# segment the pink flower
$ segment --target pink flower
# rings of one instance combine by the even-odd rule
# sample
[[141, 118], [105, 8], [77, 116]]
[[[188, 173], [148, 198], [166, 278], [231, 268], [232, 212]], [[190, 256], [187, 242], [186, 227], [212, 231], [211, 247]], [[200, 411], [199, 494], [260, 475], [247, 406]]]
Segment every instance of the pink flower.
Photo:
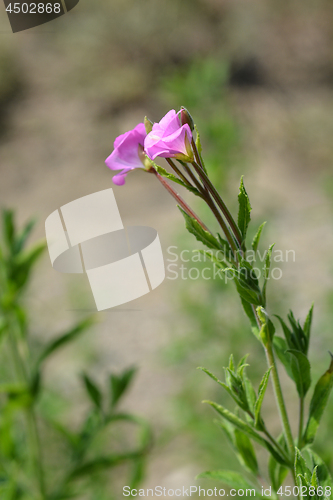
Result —
[[153, 160], [158, 156], [166, 158], [175, 158], [184, 161], [193, 161], [193, 153], [191, 147], [192, 135], [191, 130], [188, 124], [182, 125], [180, 119], [180, 112], [176, 114], [175, 110], [171, 110], [164, 116], [160, 122], [153, 125], [152, 130], [147, 136], [144, 142], [144, 150], [148, 157]]
[[114, 150], [111, 154], [105, 161], [106, 165], [112, 170], [120, 170], [122, 171], [113, 176], [113, 182], [117, 185], [124, 185], [126, 176], [130, 171], [139, 168], [145, 169], [143, 150], [144, 142], [146, 135], [145, 125], [143, 123], [139, 123], [134, 129], [123, 134], [117, 137], [114, 142]]

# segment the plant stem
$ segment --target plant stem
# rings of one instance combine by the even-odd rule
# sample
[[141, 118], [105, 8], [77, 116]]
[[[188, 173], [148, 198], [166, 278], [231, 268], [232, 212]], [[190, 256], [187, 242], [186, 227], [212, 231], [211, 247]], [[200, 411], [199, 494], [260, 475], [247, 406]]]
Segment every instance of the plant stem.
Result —
[[302, 396], [299, 401], [299, 422], [298, 441], [298, 448], [300, 449], [302, 448], [303, 432], [304, 412], [304, 399]]
[[269, 432], [265, 426], [264, 427], [263, 432], [271, 442], [277, 449], [287, 462], [291, 461], [290, 460], [290, 458], [283, 449], [280, 445]]
[[202, 180], [203, 184], [212, 195], [215, 201], [225, 217], [231, 229], [240, 248], [241, 248], [242, 244], [242, 238], [239, 230], [230, 212], [205, 172], [202, 167], [200, 167], [194, 160], [192, 163], [197, 173]]
[[181, 207], [188, 215], [196, 220], [204, 230], [212, 234], [209, 230], [205, 225], [182, 198], [173, 188], [164, 177], [159, 174], [154, 170], [154, 172], [153, 172], [161, 183], [174, 198], [179, 204]]
[[192, 185], [180, 170], [170, 158], [166, 158], [166, 160], [175, 172], [180, 178], [187, 186], [193, 187]]
[[[46, 498], [46, 494], [44, 478], [44, 473], [42, 465], [42, 455], [37, 424], [35, 413], [31, 404], [30, 403], [24, 411], [26, 419], [27, 429], [32, 458], [32, 462], [39, 488], [40, 498], [44, 500]], [[28, 391], [30, 388], [29, 378], [28, 376], [25, 364], [20, 354], [18, 347], [17, 323], [15, 318], [8, 318], [9, 330], [9, 340], [13, 359], [18, 379], [25, 384]]]
[[293, 438], [289, 421], [285, 405], [280, 382], [273, 351], [272, 346], [271, 340], [268, 340], [265, 350], [268, 363], [269, 366], [272, 367], [272, 377], [275, 395], [281, 418], [285, 434], [286, 439], [290, 452], [290, 457], [293, 462], [294, 458], [295, 450]]
[[[278, 372], [275, 361], [271, 340], [269, 338], [267, 343], [264, 347], [268, 364], [268, 367], [272, 367], [272, 377], [275, 397], [276, 401], [279, 411], [287, 443], [290, 453], [290, 457], [293, 463], [295, 454], [295, 450], [293, 438], [289, 421], [285, 405], [280, 382]], [[260, 331], [262, 325], [257, 313], [256, 309], [254, 305], [252, 305], [252, 309], [254, 314]]]

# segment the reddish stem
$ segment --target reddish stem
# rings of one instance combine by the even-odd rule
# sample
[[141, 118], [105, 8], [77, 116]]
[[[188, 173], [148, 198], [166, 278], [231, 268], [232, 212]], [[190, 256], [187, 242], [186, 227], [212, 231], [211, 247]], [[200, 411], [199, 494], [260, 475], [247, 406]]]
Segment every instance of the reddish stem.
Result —
[[161, 183], [173, 197], [178, 203], [179, 205], [190, 217], [195, 219], [205, 231], [211, 233], [207, 227], [193, 211], [182, 198], [173, 188], [166, 179], [155, 171], [154, 172], [155, 174], [158, 179]]

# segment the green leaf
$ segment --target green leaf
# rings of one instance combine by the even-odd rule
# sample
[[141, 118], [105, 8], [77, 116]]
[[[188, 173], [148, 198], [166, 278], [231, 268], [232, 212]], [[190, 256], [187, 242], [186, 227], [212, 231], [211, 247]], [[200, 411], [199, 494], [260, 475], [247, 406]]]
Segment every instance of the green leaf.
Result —
[[252, 243], [252, 248], [254, 252], [257, 252], [259, 244], [262, 231], [266, 223], [267, 222], [263, 222], [259, 227], [257, 232], [254, 237]]
[[245, 465], [253, 474], [257, 475], [258, 471], [258, 464], [254, 448], [251, 441], [247, 435], [237, 429], [234, 430], [235, 438], [235, 444], [240, 455]]
[[309, 455], [314, 469], [316, 469], [317, 478], [320, 486], [324, 487], [331, 487], [333, 492], [333, 487], [332, 478], [328, 469], [326, 465], [319, 455], [314, 452], [311, 448], [307, 448], [307, 452]]
[[2, 214], [2, 228], [4, 241], [7, 247], [11, 254], [14, 245], [15, 229], [14, 216], [14, 212], [11, 210], [7, 209], [3, 209]]
[[77, 324], [71, 329], [67, 332], [58, 337], [54, 340], [49, 343], [39, 357], [37, 362], [37, 366], [40, 366], [43, 361], [60, 348], [67, 344], [75, 339], [89, 328], [96, 322], [95, 318], [91, 316]]
[[36, 222], [36, 219], [31, 219], [33, 220], [28, 221], [21, 232], [20, 233], [16, 238], [15, 240], [14, 251], [15, 254], [19, 254], [23, 249], [25, 246], [27, 240]]
[[232, 256], [233, 254], [229, 242], [224, 239], [223, 239], [219, 233], [217, 233], [218, 239], [218, 240], [220, 243], [220, 250], [227, 256], [228, 260], [232, 260], [233, 257]]
[[187, 230], [196, 237], [196, 239], [202, 243], [209, 248], [214, 249], [220, 250], [221, 248], [219, 241], [210, 233], [204, 230], [198, 222], [193, 218], [188, 215], [183, 209], [179, 207], [180, 210], [184, 217]]
[[229, 487], [237, 489], [252, 489], [256, 492], [253, 496], [261, 495], [255, 490], [255, 487], [243, 477], [244, 476], [236, 472], [231, 471], [227, 470], [218, 470], [214, 471], [210, 471], [204, 472], [198, 475], [196, 479], [206, 478], [207, 479], [218, 480], [226, 483]]
[[267, 387], [269, 379], [270, 374], [272, 367], [270, 367], [266, 372], [263, 377], [260, 383], [258, 393], [258, 397], [255, 404], [255, 427], [259, 429], [263, 428], [262, 427], [261, 420], [261, 409], [264, 397]]
[[31, 272], [32, 268], [37, 261], [44, 252], [46, 248], [46, 244], [43, 240], [43, 242], [37, 244], [27, 251], [23, 253], [19, 254], [18, 258], [15, 260], [15, 264], [12, 272], [10, 278], [15, 284], [17, 289], [22, 289], [27, 282]]
[[113, 408], [124, 394], [128, 388], [136, 372], [136, 368], [133, 367], [124, 371], [124, 372], [119, 375], [113, 374], [110, 375], [110, 379], [111, 401], [111, 407]]
[[243, 274], [237, 269], [231, 268], [233, 267], [228, 267], [223, 270], [224, 273], [227, 274], [230, 279], [233, 279], [236, 285], [237, 290], [241, 298], [253, 305], [260, 305], [261, 301], [259, 296], [258, 291], [256, 291], [255, 283], [250, 281], [246, 281]]
[[[257, 463], [254, 449], [250, 440], [246, 435], [240, 432], [240, 431], [227, 421], [221, 420], [217, 422], [224, 432], [227, 438], [241, 465], [246, 468], [251, 472], [256, 473], [258, 465]], [[236, 437], [238, 433], [238, 446]]]
[[244, 310], [250, 321], [251, 327], [251, 329], [253, 333], [258, 340], [260, 340], [259, 334], [259, 330], [255, 314], [252, 307], [250, 303], [242, 298], [241, 297], [241, 302]]
[[272, 244], [269, 248], [266, 255], [264, 268], [263, 271], [264, 281], [262, 291], [263, 303], [265, 307], [266, 304], [266, 293], [267, 285], [269, 277], [269, 273], [271, 264], [271, 261], [272, 251], [275, 244]]
[[85, 386], [87, 393], [89, 396], [91, 400], [98, 409], [102, 409], [102, 394], [95, 382], [93, 382], [91, 378], [86, 374], [83, 374], [82, 376]]
[[318, 467], [317, 465], [313, 470], [311, 481], [311, 486], [313, 486], [316, 491], [319, 485], [317, 473]]
[[295, 472], [295, 476], [302, 475], [305, 479], [306, 481], [310, 482], [312, 475], [312, 474], [307, 465], [303, 456], [298, 448], [296, 448], [295, 459], [295, 463], [294, 468]]
[[314, 391], [310, 404], [308, 421], [306, 427], [303, 439], [305, 444], [311, 443], [314, 441], [319, 424], [328, 401], [329, 396], [331, 392], [333, 385], [333, 357], [332, 357], [330, 365], [327, 371], [321, 376], [316, 385]]
[[295, 348], [297, 349], [298, 348], [297, 344], [294, 343], [293, 339], [293, 335], [292, 333], [283, 320], [280, 316], [276, 315], [282, 327], [285, 337], [287, 343], [286, 350], [289, 348], [291, 349]]
[[312, 323], [313, 313], [314, 304], [312, 304], [308, 314], [305, 320], [303, 327], [303, 331], [305, 336], [307, 340], [307, 344], [309, 345], [310, 339], [311, 327]]
[[254, 411], [256, 399], [256, 393], [251, 381], [249, 379], [244, 372], [243, 380], [246, 397], [248, 404], [250, 410], [253, 415]]
[[242, 175], [240, 186], [238, 198], [239, 205], [238, 220], [238, 226], [244, 241], [245, 240], [248, 227], [250, 220], [250, 213], [252, 209], [247, 192], [246, 191], [243, 180], [243, 176]]
[[199, 249], [201, 250], [196, 250], [194, 251], [200, 253], [203, 255], [208, 257], [210, 261], [218, 267], [222, 269], [226, 269], [228, 266], [224, 261], [219, 259], [211, 252], [207, 250], [203, 250]]
[[189, 191], [198, 196], [202, 196], [201, 195], [197, 188], [190, 186], [178, 177], [168, 171], [162, 167], [158, 165], [150, 159], [149, 160], [153, 165], [156, 171], [163, 177], [167, 178], [167, 179], [180, 185], [187, 189]]
[[87, 462], [77, 467], [71, 472], [69, 476], [69, 481], [75, 478], [84, 477], [88, 477], [92, 474], [106, 469], [109, 469], [129, 460], [137, 459], [139, 455], [137, 452], [122, 453], [124, 454], [113, 455], [102, 457], [98, 457]]
[[221, 381], [209, 371], [206, 368], [200, 367], [197, 368], [201, 370], [204, 372], [222, 387], [226, 390], [226, 391], [233, 399], [239, 407], [245, 411], [247, 410], [247, 405], [242, 402], [242, 401], [228, 385]]
[[273, 342], [274, 349], [279, 359], [284, 366], [289, 377], [294, 381], [294, 376], [291, 367], [291, 355], [287, 353], [288, 347], [286, 341], [282, 338], [274, 335]]
[[289, 350], [286, 352], [290, 353], [293, 357], [291, 360], [291, 368], [293, 375], [294, 380], [296, 384], [297, 390], [300, 398], [304, 398], [311, 385], [311, 369], [310, 364], [306, 356], [302, 352], [295, 350]]
[[[268, 471], [272, 486], [275, 492], [280, 488], [287, 476], [289, 472], [289, 468], [280, 465], [270, 454], [268, 464]], [[284, 443], [284, 439], [283, 435], [278, 438], [278, 442], [285, 450]]]
[[203, 401], [206, 403], [210, 404], [221, 416], [247, 435], [267, 449], [275, 458], [277, 461], [283, 465], [288, 466], [284, 458], [279, 455], [268, 441], [265, 440], [255, 429], [235, 415], [230, 412], [222, 406], [210, 401]]

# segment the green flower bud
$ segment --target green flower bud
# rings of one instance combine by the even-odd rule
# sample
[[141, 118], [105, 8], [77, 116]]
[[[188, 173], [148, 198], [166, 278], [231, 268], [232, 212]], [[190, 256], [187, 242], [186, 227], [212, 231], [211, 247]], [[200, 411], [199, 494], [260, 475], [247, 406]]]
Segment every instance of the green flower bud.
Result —
[[180, 114], [181, 116], [181, 125], [188, 124], [191, 130], [192, 131], [193, 131], [195, 127], [193, 119], [191, 115], [187, 109], [185, 107], [181, 106]]
[[148, 134], [152, 131], [153, 123], [154, 122], [150, 121], [145, 115], [144, 121], [145, 129], [146, 129], [146, 133]]

